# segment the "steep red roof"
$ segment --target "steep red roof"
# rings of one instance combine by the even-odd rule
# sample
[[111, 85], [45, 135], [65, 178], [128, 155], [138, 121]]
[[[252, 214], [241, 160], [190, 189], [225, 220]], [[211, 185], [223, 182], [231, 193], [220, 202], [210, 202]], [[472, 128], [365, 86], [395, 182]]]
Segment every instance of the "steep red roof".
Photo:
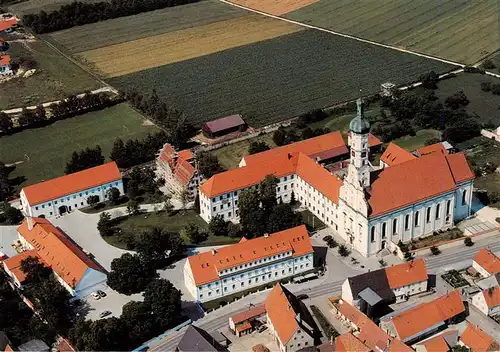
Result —
[[380, 158], [380, 160], [389, 166], [394, 166], [417, 158], [414, 155], [404, 149], [400, 147], [397, 144], [390, 142], [386, 149]]
[[313, 252], [311, 241], [305, 226], [303, 225], [272, 234], [267, 237], [261, 237], [252, 239], [242, 242], [217, 249], [214, 253], [210, 251], [191, 256], [188, 259], [196, 286], [201, 285], [221, 279], [219, 278], [218, 271], [274, 255], [291, 251], [293, 257], [302, 256]]
[[228, 129], [244, 125], [245, 123], [241, 115], [237, 114], [238, 115], [233, 115], [224, 117], [204, 123], [203, 129], [206, 129], [213, 133], [219, 132]]
[[285, 344], [291, 339], [299, 327], [296, 317], [298, 313], [294, 309], [292, 304], [289, 300], [280, 283], [278, 283], [273, 288], [266, 299], [265, 304], [267, 314], [274, 328], [282, 343]]
[[97, 271], [101, 271], [100, 267], [93, 261], [63, 233], [45, 218], [32, 218], [32, 223], [33, 227], [30, 231], [28, 223], [29, 219], [25, 219], [17, 230], [34, 248], [41, 259], [63, 280], [71, 287], [75, 288], [81, 280], [88, 269], [93, 269]]
[[21, 262], [29, 257], [36, 257], [40, 258], [38, 255], [36, 250], [29, 250], [7, 259], [3, 261], [5, 265], [12, 273], [17, 279], [22, 284], [26, 279], [26, 275], [21, 269]]
[[474, 352], [491, 352], [500, 350], [499, 344], [491, 337], [483, 331], [478, 327], [469, 323], [468, 323], [467, 327], [460, 337], [461, 341]]
[[491, 275], [498, 273], [500, 273], [500, 259], [493, 253], [487, 249], [483, 248], [475, 254], [473, 260]]
[[184, 185], [187, 185], [193, 177], [195, 173], [196, 170], [193, 165], [192, 165], [186, 160], [179, 158], [177, 161], [174, 171], [174, 178]]
[[427, 352], [447, 352], [451, 349], [447, 342], [445, 338], [449, 335], [457, 334], [454, 336], [458, 336], [458, 331], [454, 330], [449, 330], [431, 338], [421, 342], [418, 344], [425, 346]]
[[279, 155], [292, 153], [303, 153], [310, 157], [317, 156], [321, 159], [325, 159], [348, 153], [347, 148], [340, 132], [334, 131], [320, 136], [289, 144], [284, 146], [278, 147], [262, 152], [245, 156], [244, 159], [247, 166], [248, 166], [272, 160]]
[[10, 65], [10, 56], [8, 55], [2, 55], [4, 56], [0, 56], [0, 66], [3, 66]]
[[378, 146], [382, 144], [382, 141], [375, 136], [370, 133], [368, 135], [368, 144], [370, 148], [376, 146]]
[[395, 288], [406, 286], [410, 284], [419, 282], [427, 280], [428, 276], [425, 264], [423, 259], [419, 259], [412, 262], [407, 262], [389, 267], [388, 266], [385, 270], [390, 288], [394, 289]]
[[100, 185], [121, 179], [121, 175], [116, 163], [114, 161], [108, 163], [81, 171], [56, 178], [43, 182], [25, 187], [22, 190], [25, 194], [31, 206], [38, 204], [81, 191], [100, 186]]
[[440, 153], [444, 154], [448, 154], [448, 151], [446, 150], [441, 142], [438, 143], [422, 147], [418, 149], [417, 148], [417, 153], [421, 156], [437, 152]]
[[339, 336], [335, 339], [335, 347], [334, 351], [339, 352], [368, 352], [372, 350], [360, 341], [360, 340], [350, 333], [346, 333]]
[[11, 18], [3, 20], [0, 20], [0, 32], [1, 32], [12, 27], [12, 26], [17, 25], [18, 22], [16, 18], [13, 17]]
[[474, 178], [474, 174], [470, 169], [464, 154], [460, 153], [445, 156], [439, 153], [434, 153], [383, 169], [377, 173], [372, 173], [372, 181], [371, 186], [367, 191], [368, 200], [371, 210], [370, 216], [376, 216], [445, 193], [455, 190], [458, 182], [462, 182]]
[[231, 317], [231, 319], [235, 325], [242, 322], [259, 316], [266, 313], [266, 309], [264, 304], [261, 304], [250, 309], [239, 313]]

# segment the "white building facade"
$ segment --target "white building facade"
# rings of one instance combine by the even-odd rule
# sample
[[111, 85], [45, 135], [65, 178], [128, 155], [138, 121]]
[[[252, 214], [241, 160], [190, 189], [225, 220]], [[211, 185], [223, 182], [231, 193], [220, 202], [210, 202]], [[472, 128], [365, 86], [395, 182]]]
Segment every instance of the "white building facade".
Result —
[[491, 287], [493, 288], [486, 289], [476, 294], [472, 298], [472, 304], [480, 311], [487, 316], [495, 316], [500, 314], [500, 287]]

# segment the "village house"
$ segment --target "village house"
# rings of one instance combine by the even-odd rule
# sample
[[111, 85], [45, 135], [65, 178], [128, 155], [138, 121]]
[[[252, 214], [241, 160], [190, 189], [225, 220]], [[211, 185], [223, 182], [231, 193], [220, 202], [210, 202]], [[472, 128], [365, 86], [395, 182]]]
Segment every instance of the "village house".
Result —
[[158, 169], [161, 173], [169, 190], [174, 194], [180, 197], [184, 191], [186, 192], [189, 200], [193, 200], [198, 192], [198, 187], [203, 180], [202, 175], [197, 171], [195, 156], [189, 148], [178, 152], [173, 147], [173, 146], [167, 143], [162, 150], [157, 161]]
[[484, 278], [500, 273], [500, 259], [493, 253], [487, 249], [483, 248], [475, 254], [472, 264], [472, 268]]
[[283, 280], [289, 280], [295, 276], [305, 275], [314, 271], [314, 254], [310, 238], [305, 226], [300, 226], [261, 237], [248, 240], [244, 236], [239, 243], [188, 257], [184, 269], [185, 286], [197, 301], [205, 302], [217, 299], [242, 291]]
[[500, 314], [500, 286], [492, 287], [483, 290], [472, 297], [472, 304], [480, 311], [485, 315], [490, 316], [495, 316]]
[[[220, 215], [227, 221], [239, 221], [238, 197], [241, 191], [256, 187], [267, 175], [273, 175], [278, 179], [277, 196], [282, 202], [290, 202], [292, 191], [295, 199], [341, 236], [351, 248], [368, 257], [376, 254], [400, 241], [405, 242], [442, 230], [452, 228], [454, 223], [470, 216], [471, 212], [473, 182], [475, 177], [463, 153], [449, 154], [434, 152], [383, 168], [373, 167], [369, 161], [369, 139], [370, 123], [364, 119], [363, 104], [359, 99], [357, 116], [350, 122], [350, 159], [345, 177], [340, 178], [327, 170], [308, 152], [304, 153], [301, 148], [284, 153], [272, 153], [272, 157], [259, 159], [258, 163], [252, 163], [249, 157], [244, 158], [244, 166], [214, 175], [199, 187], [201, 217], [207, 222], [216, 215]], [[335, 139], [336, 133], [324, 135]]]
[[460, 337], [459, 344], [466, 347], [470, 349], [474, 352], [492, 352], [500, 350], [500, 346], [497, 341], [496, 341], [478, 327], [472, 324], [468, 323], [466, 328]]
[[247, 126], [241, 115], [238, 114], [234, 115], [228, 116], [213, 120], [205, 123], [202, 127], [202, 131], [205, 136], [209, 138], [214, 138], [219, 137], [226, 134], [237, 131], [243, 132], [247, 127]]
[[455, 322], [464, 319], [465, 307], [462, 301], [462, 297], [458, 291], [453, 291], [432, 301], [413, 306], [407, 307], [401, 311], [396, 311], [385, 316], [380, 319], [380, 327], [391, 336], [395, 337], [407, 344], [411, 344], [419, 341], [447, 327], [449, 323]]
[[226, 347], [217, 341], [217, 339], [211, 334], [201, 328], [194, 325], [190, 325], [187, 329], [177, 346], [175, 350], [177, 352], [224, 352], [228, 351]]
[[252, 307], [252, 308], [239, 313], [229, 318], [229, 330], [239, 337], [251, 333], [262, 325], [262, 317], [264, 317], [266, 313], [266, 309], [264, 304]]
[[417, 352], [445, 352], [449, 351], [458, 344], [458, 339], [459, 335], [457, 330], [446, 330], [444, 332], [415, 344], [414, 347]]
[[417, 294], [427, 291], [428, 283], [428, 276], [424, 261], [421, 259], [404, 263], [381, 269], [368, 272], [346, 279], [342, 286], [342, 299], [352, 305], [356, 307], [369, 316], [371, 310], [376, 308], [375, 306], [383, 301], [386, 304], [407, 299], [411, 296]]
[[91, 196], [97, 196], [100, 202], [107, 200], [107, 191], [112, 188], [118, 189], [120, 194], [124, 194], [124, 188], [122, 178], [119, 170], [115, 162], [109, 162], [109, 163], [84, 170], [25, 187], [21, 190], [20, 195], [22, 210], [26, 216], [37, 217], [49, 217], [62, 215], [75, 209], [88, 206], [87, 199]]
[[23, 252], [4, 261], [3, 266], [5, 271], [15, 285], [20, 289], [27, 276], [21, 271], [21, 261], [29, 257], [37, 257], [42, 263], [51, 268], [57, 279], [73, 298], [85, 297], [107, 281], [107, 274], [94, 262], [62, 232], [48, 220], [43, 218], [33, 218], [29, 217], [17, 228], [18, 240]]
[[371, 352], [372, 350], [351, 333], [346, 333], [339, 336], [332, 341], [328, 341], [318, 346], [319, 352]]

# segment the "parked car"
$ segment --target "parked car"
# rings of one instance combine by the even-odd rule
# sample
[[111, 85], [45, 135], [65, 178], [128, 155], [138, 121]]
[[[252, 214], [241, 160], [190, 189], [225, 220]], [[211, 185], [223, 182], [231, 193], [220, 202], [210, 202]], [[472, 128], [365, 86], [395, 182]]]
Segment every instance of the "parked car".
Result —
[[296, 296], [297, 298], [297, 299], [301, 300], [309, 298], [310, 297], [306, 294], [300, 294]]
[[92, 292], [91, 295], [95, 300], [98, 300], [102, 297], [96, 292]]
[[103, 318], [112, 314], [112, 312], [108, 310], [104, 311], [99, 314], [99, 318]]
[[107, 296], [105, 292], [101, 290], [97, 290], [96, 292], [99, 296], [103, 298]]

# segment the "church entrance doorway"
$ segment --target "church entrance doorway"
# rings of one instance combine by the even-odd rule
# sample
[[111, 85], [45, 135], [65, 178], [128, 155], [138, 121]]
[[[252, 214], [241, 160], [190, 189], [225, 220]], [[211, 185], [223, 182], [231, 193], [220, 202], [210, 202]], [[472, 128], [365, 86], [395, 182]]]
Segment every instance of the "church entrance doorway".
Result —
[[385, 249], [386, 247], [386, 241], [385, 240], [381, 242], [381, 250]]
[[59, 212], [59, 215], [62, 215], [68, 212], [68, 209], [66, 205], [63, 205], [58, 208]]

